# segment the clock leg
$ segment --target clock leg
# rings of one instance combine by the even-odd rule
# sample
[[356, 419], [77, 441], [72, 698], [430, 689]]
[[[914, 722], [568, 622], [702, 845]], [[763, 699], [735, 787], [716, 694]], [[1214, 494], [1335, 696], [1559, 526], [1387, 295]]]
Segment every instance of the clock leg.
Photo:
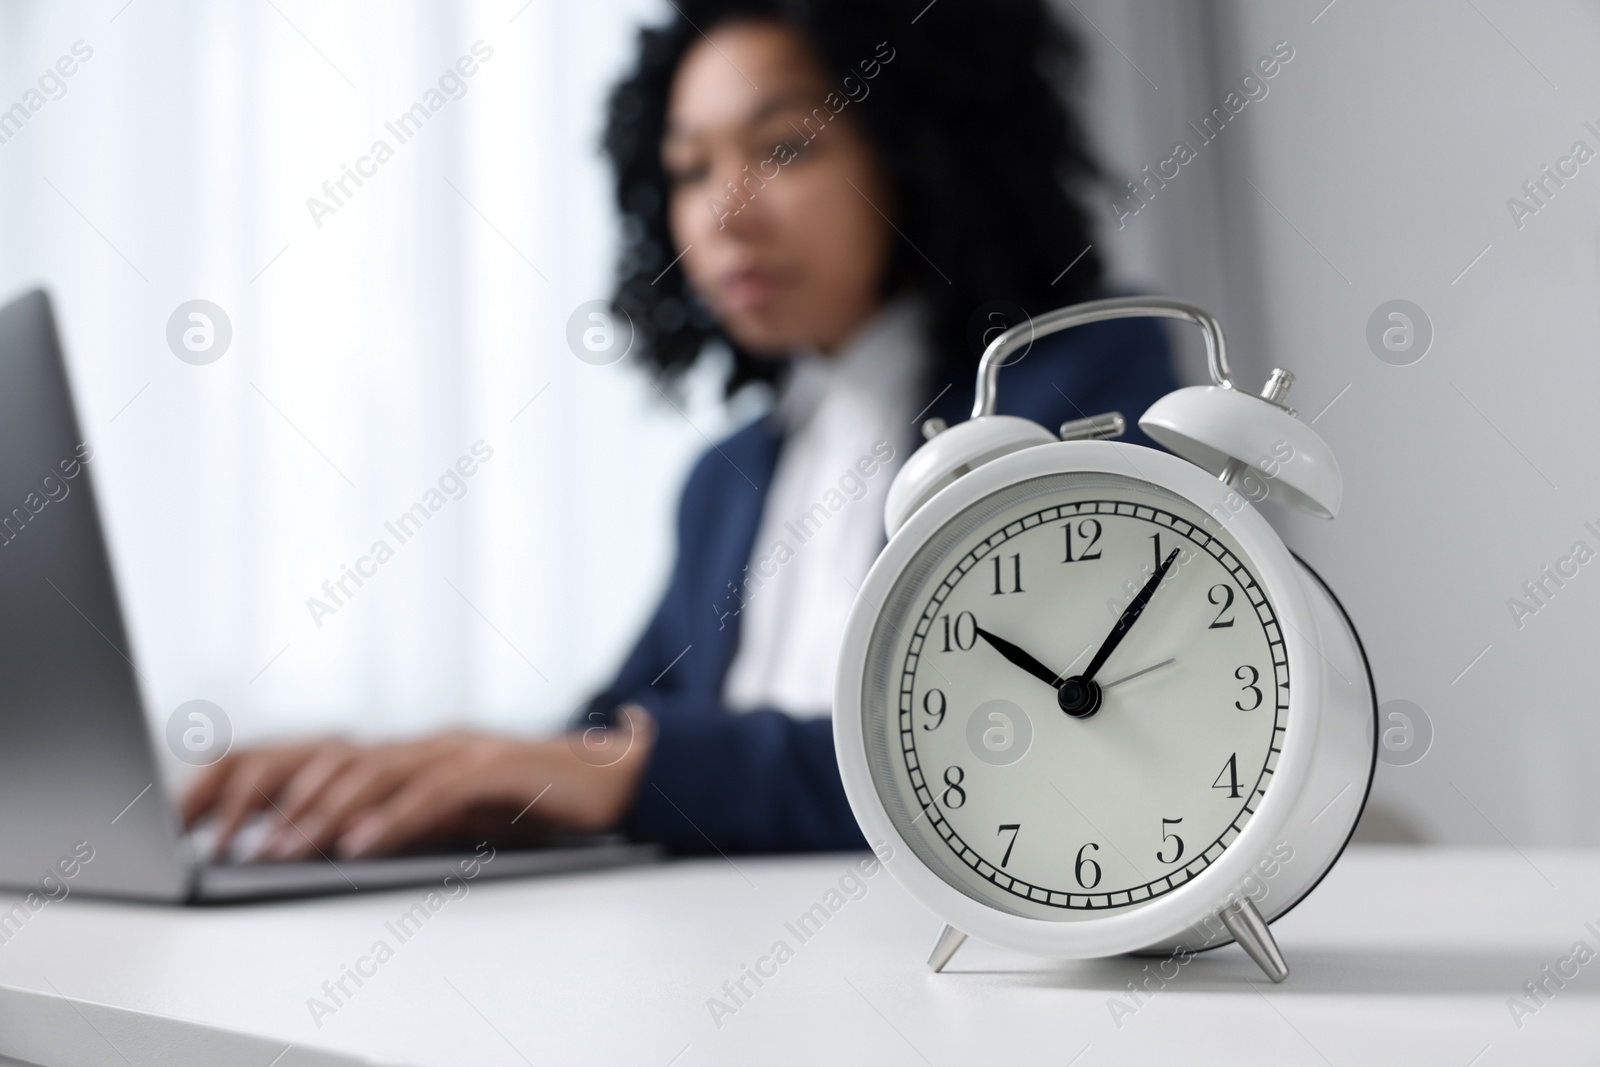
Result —
[[1236, 941], [1273, 983], [1280, 983], [1288, 977], [1289, 970], [1266, 922], [1252, 902], [1246, 898], [1227, 904], [1217, 914]]
[[941, 930], [928, 960], [928, 966], [935, 972], [941, 972], [968, 936], [947, 924]]

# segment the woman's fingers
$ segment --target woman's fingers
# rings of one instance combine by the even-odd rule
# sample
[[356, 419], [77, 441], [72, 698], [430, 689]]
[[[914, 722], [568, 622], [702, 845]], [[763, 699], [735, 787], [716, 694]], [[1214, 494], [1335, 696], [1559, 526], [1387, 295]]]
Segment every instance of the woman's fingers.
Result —
[[500, 738], [462, 738], [451, 757], [422, 765], [383, 802], [353, 816], [335, 844], [340, 854], [352, 858], [383, 853], [460, 825], [473, 810], [494, 807], [524, 814], [542, 798], [538, 820], [549, 825], [589, 831], [606, 829], [622, 818], [637, 786], [653, 742], [654, 722], [642, 708], [631, 706], [623, 710], [628, 723], [628, 743], [621, 758], [598, 767], [578, 755], [565, 739], [531, 742]]
[[282, 817], [287, 820], [295, 820], [304, 812], [345, 766], [358, 757], [361, 750], [351, 743], [340, 741], [333, 741], [320, 746], [291, 776], [277, 801]]
[[353, 858], [389, 852], [410, 843], [430, 837], [458, 823], [469, 809], [483, 804], [513, 804], [525, 794], [531, 798], [548, 784], [548, 775], [543, 773], [540, 745], [497, 739], [462, 749], [449, 758], [418, 770], [384, 801], [355, 816], [336, 843], [341, 855]]
[[217, 850], [224, 850], [244, 821], [256, 812], [272, 804], [272, 798], [294, 772], [314, 750], [314, 745], [301, 745], [241, 753], [223, 781], [212, 805], [217, 827]]
[[313, 799], [279, 828], [267, 842], [264, 853], [269, 858], [282, 859], [301, 858], [326, 849], [343, 830], [352, 815], [385, 799], [413, 772], [413, 762], [406, 753], [385, 747], [358, 750], [342, 761]]
[[188, 786], [181, 801], [181, 812], [184, 825], [188, 829], [203, 815], [212, 809], [224, 785], [237, 766], [239, 755], [230, 753], [203, 769]]
[[[266, 858], [288, 859], [335, 851], [350, 858], [387, 852], [464, 824], [467, 815], [493, 808], [526, 814], [534, 801], [545, 803], [528, 821], [584, 829], [604, 828], [619, 819], [634, 788], [650, 740], [649, 719], [640, 712], [645, 731], [628, 730], [628, 743], [615, 763], [596, 766], [577, 755], [565, 739], [534, 742], [461, 733], [446, 734], [405, 743], [366, 747], [331, 740], [230, 754], [200, 776], [184, 800], [184, 818], [190, 822], [209, 811], [216, 819], [219, 848], [225, 847], [250, 815], [267, 808], [280, 819], [261, 851]], [[517, 831], [507, 815], [506, 832]]]
[[385, 802], [363, 812], [353, 819], [336, 844], [340, 855], [351, 859], [391, 852], [412, 842], [431, 835], [437, 828], [446, 825], [466, 807], [466, 795], [471, 789], [470, 779], [461, 777], [454, 768], [444, 767], [407, 783]]

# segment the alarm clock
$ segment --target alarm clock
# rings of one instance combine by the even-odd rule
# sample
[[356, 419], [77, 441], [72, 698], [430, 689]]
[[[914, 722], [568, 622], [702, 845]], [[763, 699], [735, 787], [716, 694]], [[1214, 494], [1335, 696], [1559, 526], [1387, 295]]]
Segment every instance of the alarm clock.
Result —
[[[945, 923], [928, 964], [939, 972], [969, 935], [1023, 952], [1063, 958], [1194, 952], [1236, 941], [1274, 982], [1289, 971], [1268, 927], [1314, 889], [1342, 852], [1364, 807], [1374, 767], [1377, 706], [1370, 668], [1352, 622], [1326, 584], [1285, 546], [1256, 505], [1268, 498], [1331, 520], [1340, 508], [1342, 477], [1329, 446], [1284, 403], [1293, 375], [1275, 369], [1260, 396], [1234, 387], [1221, 325], [1200, 306], [1166, 298], [1118, 298], [1066, 307], [1009, 330], [983, 352], [972, 418], [956, 425], [924, 424], [925, 442], [896, 474], [885, 503], [886, 546], [860, 589], [847, 624], [837, 673], [834, 732], [843, 785], [856, 818], [897, 881]], [[1187, 321], [1203, 331], [1212, 385], [1177, 389], [1146, 410], [1138, 425], [1169, 452], [1115, 441], [1126, 424], [1118, 412], [1073, 420], [1053, 432], [1029, 420], [994, 414], [999, 372], [1009, 355], [1041, 336], [1090, 322], [1145, 315]]]

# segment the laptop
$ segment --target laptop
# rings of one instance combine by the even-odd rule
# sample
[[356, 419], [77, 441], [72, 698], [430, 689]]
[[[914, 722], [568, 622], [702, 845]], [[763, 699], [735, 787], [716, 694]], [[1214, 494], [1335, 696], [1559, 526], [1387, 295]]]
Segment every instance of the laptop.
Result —
[[173, 902], [228, 901], [382, 888], [441, 881], [448, 876], [488, 878], [587, 870], [640, 862], [659, 856], [659, 849], [610, 836], [568, 837], [531, 848], [498, 844], [458, 854], [421, 854], [347, 862], [340, 860], [243, 862], [207, 859], [207, 849], [183, 831], [176, 808], [164, 789], [94, 495], [92, 449], [76, 419], [49, 297], [34, 290], [0, 309], [0, 888], [55, 898], [78, 892]]

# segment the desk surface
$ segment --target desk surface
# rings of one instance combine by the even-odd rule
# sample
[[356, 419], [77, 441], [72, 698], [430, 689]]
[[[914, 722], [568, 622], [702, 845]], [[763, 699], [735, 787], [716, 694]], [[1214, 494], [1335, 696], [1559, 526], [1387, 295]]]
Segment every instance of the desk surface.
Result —
[[[939, 924], [879, 869], [856, 899], [828, 896], [862, 857], [708, 860], [524, 882], [480, 882], [428, 913], [425, 888], [309, 902], [184, 910], [72, 898], [42, 908], [0, 947], [0, 1054], [52, 1067], [183, 1067], [224, 1063], [280, 1067], [366, 1063], [401, 1065], [591, 1063], [684, 1067], [715, 1063], [1044, 1064], [1092, 1067], [1108, 1063], [1439, 1064], [1451, 1067], [1600, 1062], [1600, 958], [1580, 967], [1541, 1002], [1522, 987], [1572, 956], [1577, 941], [1600, 954], [1600, 852], [1353, 849], [1306, 902], [1274, 927], [1294, 975], [1273, 988], [1233, 946], [1192, 959], [1163, 987], [1136, 1000], [1126, 992], [1153, 961], [1124, 959], [1082, 962], [1044, 961], [969, 941], [944, 975], [930, 975], [923, 962]], [[792, 924], [816, 904], [838, 908], [802, 941]], [[395, 925], [417, 903], [428, 918]], [[1521, 996], [1528, 1009], [1514, 1017], [1509, 998]], [[746, 968], [768, 972], [758, 987]], [[370, 955], [381, 940], [393, 955]]]

